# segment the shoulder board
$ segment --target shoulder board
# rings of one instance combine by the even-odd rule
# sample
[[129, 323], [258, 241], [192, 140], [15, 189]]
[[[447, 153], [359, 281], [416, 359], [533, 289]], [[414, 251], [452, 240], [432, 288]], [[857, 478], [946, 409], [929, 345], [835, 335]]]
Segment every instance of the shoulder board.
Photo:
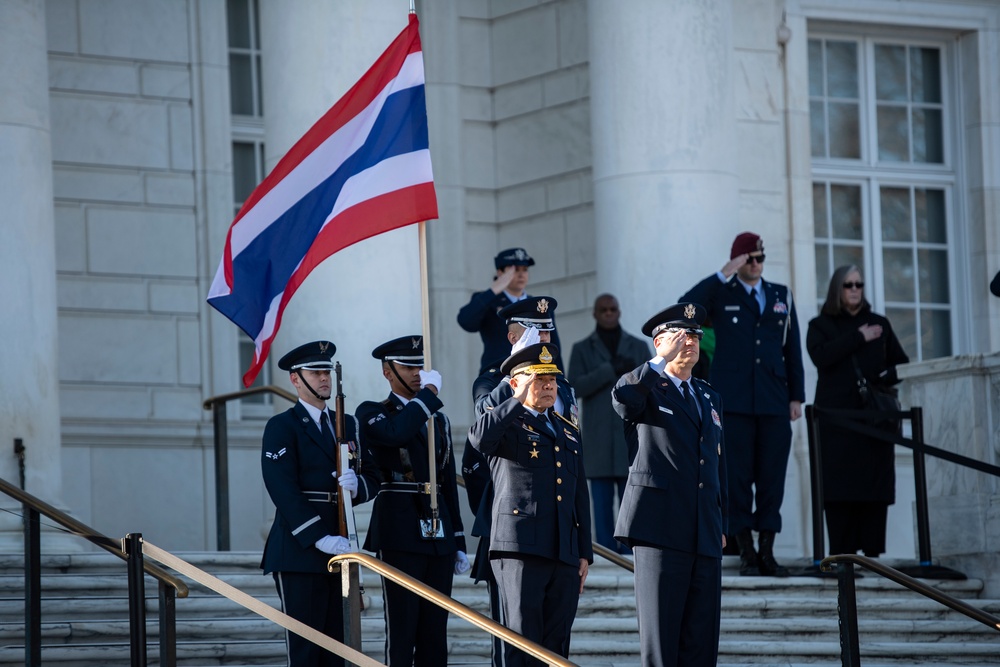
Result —
[[572, 421], [561, 414], [557, 412], [553, 411], [556, 416], [561, 420], [576, 430], [579, 430], [578, 426]]

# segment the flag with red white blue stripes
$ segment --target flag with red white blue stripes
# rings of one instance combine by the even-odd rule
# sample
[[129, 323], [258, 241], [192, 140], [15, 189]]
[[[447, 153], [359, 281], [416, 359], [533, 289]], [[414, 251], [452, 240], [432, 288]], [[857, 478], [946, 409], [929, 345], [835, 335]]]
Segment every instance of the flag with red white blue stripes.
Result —
[[408, 25], [358, 82], [295, 144], [245, 202], [229, 229], [223, 255], [208, 295], [208, 303], [242, 329], [256, 343], [253, 363], [242, 379], [246, 387], [251, 385], [264, 363], [281, 322], [284, 309], [302, 282], [319, 263], [343, 248], [383, 232], [438, 217], [428, 138], [423, 62], [416, 15], [410, 13]]

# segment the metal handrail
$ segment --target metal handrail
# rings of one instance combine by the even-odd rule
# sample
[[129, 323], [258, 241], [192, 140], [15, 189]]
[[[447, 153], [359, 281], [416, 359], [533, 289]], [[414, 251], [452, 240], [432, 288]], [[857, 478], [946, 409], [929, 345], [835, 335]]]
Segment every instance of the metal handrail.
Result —
[[[132, 566], [126, 553], [124, 541], [114, 541], [38, 498], [0, 478], [0, 491], [20, 502], [24, 508], [25, 564], [25, 667], [41, 667], [41, 583], [40, 528], [39, 515], [43, 515], [75, 534], [128, 563], [130, 580], [132, 576]], [[159, 596], [159, 623], [160, 663], [165, 667], [174, 667], [176, 663], [176, 622], [175, 597], [188, 597], [189, 591], [184, 582], [151, 563], [143, 563], [142, 571], [154, 578], [158, 582]]]
[[569, 661], [555, 653], [529, 640], [435, 589], [405, 574], [399, 570], [370, 555], [359, 553], [349, 553], [332, 557], [328, 563], [328, 568], [332, 573], [343, 564], [358, 563], [400, 586], [476, 626], [499, 638], [535, 658], [555, 667], [575, 667], [575, 663]]
[[213, 411], [213, 441], [214, 455], [217, 551], [230, 551], [229, 477], [228, 456], [228, 431], [227, 402], [262, 393], [272, 393], [293, 403], [298, 400], [297, 396], [286, 390], [273, 385], [265, 385], [210, 397], [203, 402], [203, 409]]
[[923, 583], [896, 569], [889, 567], [870, 558], [853, 554], [841, 554], [827, 557], [820, 564], [822, 571], [828, 572], [836, 568], [838, 581], [838, 612], [842, 667], [860, 667], [860, 647], [854, 565], [858, 565], [945, 606], [1000, 632], [1000, 618], [986, 612]]

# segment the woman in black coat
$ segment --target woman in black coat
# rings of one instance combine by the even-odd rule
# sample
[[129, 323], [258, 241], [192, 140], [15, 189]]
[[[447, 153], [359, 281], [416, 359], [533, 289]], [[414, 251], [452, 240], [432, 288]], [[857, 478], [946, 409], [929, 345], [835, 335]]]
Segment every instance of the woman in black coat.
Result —
[[[806, 344], [808, 353], [819, 372], [814, 404], [818, 407], [836, 409], [863, 409], [852, 356], [870, 385], [889, 386], [899, 383], [895, 367], [909, 361], [886, 318], [873, 312], [864, 296], [861, 272], [856, 266], [841, 266], [833, 273], [821, 314], [809, 323]], [[821, 430], [824, 504], [831, 554], [863, 552], [865, 556], [876, 557], [885, 551], [887, 507], [895, 500], [894, 446], [832, 425], [826, 421]]]

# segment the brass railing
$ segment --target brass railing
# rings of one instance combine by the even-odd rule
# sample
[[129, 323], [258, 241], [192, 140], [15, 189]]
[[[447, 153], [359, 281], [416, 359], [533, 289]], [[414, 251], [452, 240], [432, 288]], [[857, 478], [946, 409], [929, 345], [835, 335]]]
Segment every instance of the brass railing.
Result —
[[295, 394], [273, 385], [266, 385], [210, 397], [203, 402], [203, 409], [213, 411], [215, 487], [217, 551], [230, 551], [229, 473], [228, 466], [228, 432], [227, 405], [229, 401], [241, 399], [253, 395], [270, 393], [281, 397], [293, 403], [298, 400]]
[[820, 564], [822, 571], [828, 572], [835, 569], [838, 577], [838, 608], [841, 650], [841, 659], [843, 667], [858, 667], [860, 663], [860, 644], [858, 632], [858, 617], [855, 584], [854, 564], [858, 565], [981, 623], [1000, 633], [1000, 618], [949, 595], [918, 580], [900, 571], [885, 565], [873, 559], [858, 555], [842, 554], [827, 557]]
[[[111, 539], [20, 488], [0, 478], [0, 491], [20, 502], [24, 509], [25, 559], [25, 666], [30, 667], [39, 667], [41, 663], [41, 590], [40, 527], [39, 515], [43, 515], [67, 529], [69, 533], [85, 539], [124, 561], [129, 562], [123, 542]], [[144, 563], [143, 571], [158, 581], [159, 595], [159, 616], [160, 664], [166, 667], [174, 667], [176, 663], [176, 632], [175, 597], [184, 598], [188, 596], [188, 588], [184, 582], [151, 563]]]

